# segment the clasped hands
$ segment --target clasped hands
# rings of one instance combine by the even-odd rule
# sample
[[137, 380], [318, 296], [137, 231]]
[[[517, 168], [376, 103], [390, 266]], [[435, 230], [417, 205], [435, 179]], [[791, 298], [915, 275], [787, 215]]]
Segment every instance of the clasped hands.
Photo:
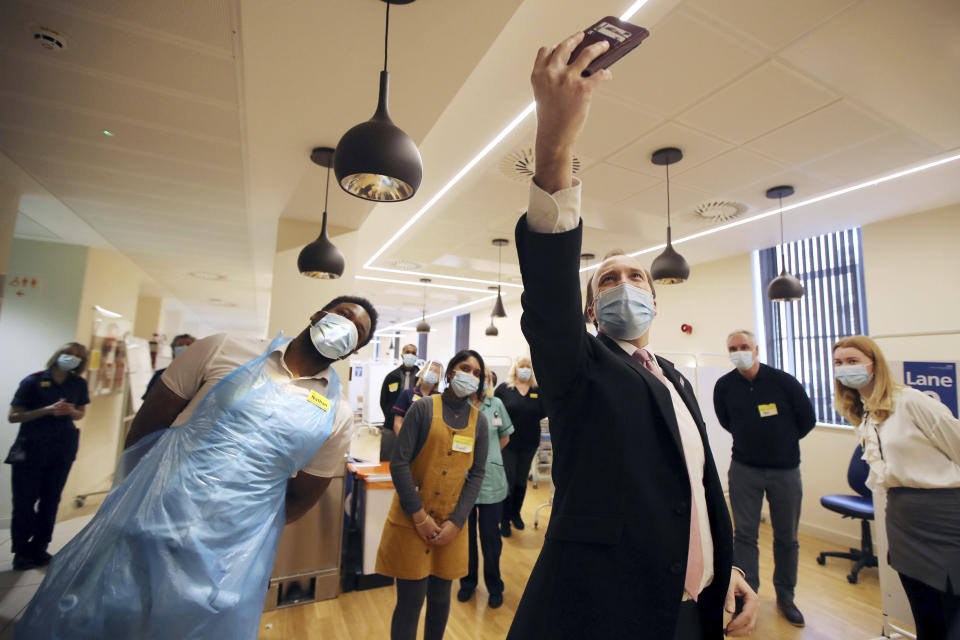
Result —
[[72, 416], [76, 410], [75, 405], [66, 401], [62, 398], [53, 404], [46, 407], [45, 409], [48, 413], [48, 415], [59, 416], [69, 415]]
[[413, 519], [416, 532], [423, 540], [429, 544], [437, 546], [442, 546], [447, 544], [452, 541], [459, 531], [459, 528], [449, 520], [443, 522], [442, 525], [437, 525], [433, 518], [425, 513], [421, 512], [413, 515]]

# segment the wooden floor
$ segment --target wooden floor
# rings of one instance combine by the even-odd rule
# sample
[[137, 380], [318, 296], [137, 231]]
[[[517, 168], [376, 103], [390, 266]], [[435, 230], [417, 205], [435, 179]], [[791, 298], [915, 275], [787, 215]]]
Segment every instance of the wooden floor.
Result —
[[[823, 568], [816, 563], [816, 555], [823, 550], [844, 550], [839, 547], [808, 536], [800, 535], [800, 561], [796, 603], [806, 618], [806, 628], [798, 629], [786, 622], [778, 612], [772, 587], [772, 540], [769, 524], [763, 523], [760, 535], [761, 604], [757, 630], [751, 637], [760, 640], [865, 640], [879, 636], [881, 631], [880, 592], [876, 568], [863, 570], [858, 585], [850, 585], [846, 579], [851, 562], [831, 558]], [[539, 530], [532, 527], [535, 506], [547, 501], [549, 489], [542, 483], [539, 489], [529, 488], [524, 509], [525, 529], [504, 540], [501, 569], [505, 584], [504, 605], [498, 609], [487, 609], [487, 592], [481, 583], [471, 601], [462, 604], [452, 593], [451, 612], [445, 637], [449, 640], [469, 640], [504, 639], [524, 586], [542, 545], [545, 522], [549, 517], [549, 509], [542, 510]], [[264, 613], [259, 640], [280, 640], [356, 638], [366, 640], [389, 639], [389, 622], [395, 601], [395, 590], [391, 587], [343, 594], [332, 600]]]

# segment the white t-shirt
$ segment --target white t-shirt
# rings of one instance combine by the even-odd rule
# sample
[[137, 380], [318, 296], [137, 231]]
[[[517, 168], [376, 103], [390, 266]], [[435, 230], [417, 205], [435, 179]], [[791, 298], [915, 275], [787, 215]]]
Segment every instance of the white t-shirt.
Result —
[[[173, 393], [190, 402], [174, 421], [172, 427], [186, 422], [209, 390], [224, 377], [242, 365], [263, 354], [270, 344], [270, 340], [217, 334], [197, 341], [175, 359], [160, 378]], [[342, 474], [345, 457], [355, 431], [352, 411], [344, 395], [342, 384], [340, 397], [337, 403], [330, 435], [302, 471], [319, 477], [333, 477]], [[290, 341], [273, 350], [266, 362], [265, 371], [273, 381], [290, 383], [282, 386], [284, 391], [306, 400], [312, 390], [325, 395], [328, 383], [329, 368], [312, 377], [295, 378], [282, 359]]]

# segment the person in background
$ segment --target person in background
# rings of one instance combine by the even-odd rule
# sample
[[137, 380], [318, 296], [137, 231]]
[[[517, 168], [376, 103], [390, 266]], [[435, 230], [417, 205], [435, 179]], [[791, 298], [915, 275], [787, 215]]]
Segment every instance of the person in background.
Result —
[[18, 434], [4, 462], [11, 465], [12, 487], [12, 513], [11, 532], [14, 570], [19, 571], [49, 564], [51, 557], [47, 550], [52, 534], [62, 492], [78, 449], [79, 431], [73, 422], [83, 418], [89, 399], [87, 382], [82, 376], [87, 366], [87, 350], [83, 344], [71, 342], [59, 348], [48, 361], [45, 370], [29, 375], [21, 381], [11, 403], [7, 421], [20, 424]]
[[864, 458], [871, 465], [867, 484], [873, 491], [886, 490], [886, 525], [889, 563], [898, 573], [909, 601], [917, 629], [917, 640], [954, 640], [960, 637], [960, 423], [943, 403], [918, 390], [896, 383], [881, 350], [871, 338], [859, 335], [838, 340], [833, 349], [836, 410], [859, 430]]
[[451, 581], [466, 576], [468, 569], [468, 541], [463, 529], [482, 485], [488, 448], [489, 427], [482, 413], [467, 401], [476, 392], [485, 376], [484, 362], [476, 351], [464, 350], [454, 355], [447, 367], [447, 387], [443, 393], [417, 400], [406, 413], [391, 461], [390, 471], [396, 491], [384, 528], [376, 560], [376, 572], [396, 578], [397, 600], [391, 623], [391, 640], [414, 640], [424, 599], [427, 603], [424, 639], [437, 640], [443, 637], [450, 607]]
[[[178, 334], [171, 342], [171, 348], [172, 358], [175, 359], [197, 340], [191, 334]], [[147, 385], [146, 389], [141, 399], [146, 399], [146, 398], [151, 389], [162, 376], [166, 368], [162, 368], [155, 371]]]
[[382, 430], [381, 437], [381, 461], [387, 461], [391, 459], [396, 438], [400, 431], [406, 412], [417, 399], [439, 393], [439, 382], [443, 374], [443, 367], [439, 362], [427, 360], [416, 379], [416, 383], [412, 388], [406, 389], [398, 395], [390, 412], [388, 420], [392, 428]]
[[[572, 62], [571, 55], [585, 35], [580, 31], [557, 45], [539, 49], [531, 76], [537, 112], [536, 166], [525, 214], [517, 222], [515, 237], [524, 289], [521, 323], [550, 419], [555, 497], [543, 546], [526, 586], [507, 638], [511, 640], [550, 638], [655, 638], [659, 640], [722, 640], [723, 636], [749, 636], [755, 625], [758, 598], [732, 563], [732, 525], [693, 387], [668, 360], [651, 352], [650, 329], [658, 309], [650, 276], [636, 259], [621, 254], [604, 260], [592, 274], [594, 296], [587, 311], [599, 334], [591, 335], [584, 326], [580, 276], [583, 228], [590, 224], [580, 216], [581, 182], [572, 173], [573, 153], [588, 115], [593, 89], [613, 76], [607, 69], [583, 78], [582, 72], [610, 45], [605, 41], [585, 47]], [[736, 597], [743, 598], [743, 610], [725, 625], [723, 613], [734, 614]]]
[[524, 529], [521, 511], [526, 492], [528, 475], [541, 440], [540, 421], [546, 414], [530, 358], [522, 357], [515, 361], [508, 374], [506, 382], [497, 387], [495, 394], [503, 403], [512, 422], [515, 430], [502, 454], [508, 486], [508, 495], [504, 500], [501, 527], [501, 535], [508, 538], [511, 534], [511, 525], [518, 530]]
[[755, 592], [760, 588], [758, 534], [764, 493], [768, 501], [773, 532], [774, 570], [773, 580], [778, 608], [787, 620], [795, 626], [804, 626], [804, 618], [794, 602], [799, 556], [798, 531], [802, 498], [799, 441], [814, 428], [816, 421], [813, 407], [802, 385], [790, 374], [760, 363], [755, 336], [752, 332], [742, 329], [730, 333], [727, 339], [727, 349], [735, 369], [721, 377], [715, 385], [713, 398], [716, 415], [721, 426], [733, 435], [732, 461], [728, 472], [730, 500], [734, 524], [734, 564], [744, 570], [746, 581]]
[[417, 378], [419, 368], [416, 364], [417, 360], [417, 347], [413, 344], [405, 344], [401, 350], [401, 364], [386, 375], [381, 386], [380, 405], [384, 418], [384, 428], [388, 429], [392, 427], [391, 410], [401, 392], [413, 387]]
[[502, 520], [502, 503], [507, 495], [507, 483], [502, 461], [501, 451], [507, 444], [514, 429], [503, 403], [493, 393], [497, 383], [496, 374], [491, 370], [487, 370], [485, 386], [471, 397], [471, 403], [478, 408], [487, 421], [489, 429], [488, 442], [489, 446], [484, 477], [475, 506], [470, 512], [468, 522], [469, 558], [468, 575], [461, 579], [457, 599], [464, 603], [471, 598], [478, 583], [478, 564], [477, 532], [479, 527], [480, 546], [483, 556], [484, 580], [488, 593], [488, 606], [493, 609], [502, 606], [504, 585], [500, 573], [500, 559], [502, 543], [499, 527]]

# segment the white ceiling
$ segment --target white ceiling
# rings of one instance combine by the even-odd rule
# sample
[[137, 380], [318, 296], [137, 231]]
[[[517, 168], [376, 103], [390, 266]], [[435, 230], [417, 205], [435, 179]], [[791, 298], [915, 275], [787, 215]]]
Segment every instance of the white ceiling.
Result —
[[[18, 236], [76, 238], [122, 251], [197, 316], [214, 317], [222, 328], [265, 329], [278, 218], [316, 221], [322, 208], [324, 171], [307, 160], [312, 146], [334, 145], [343, 131], [372, 114], [382, 53], [382, 1], [291, 0], [279, 5], [255, 0], [202, 0], [154, 3], [143, 0], [40, 1], [10, 0], [0, 6], [0, 150], [34, 187], [32, 199], [22, 200]], [[797, 188], [794, 202], [957, 151], [960, 142], [960, 2], [928, 0], [921, 4], [889, 0], [650, 0], [632, 20], [651, 29], [650, 39], [614, 67], [614, 79], [597, 94], [580, 147], [586, 250], [601, 256], [613, 247], [635, 252], [664, 242], [666, 199], [663, 168], [650, 164], [650, 153], [663, 146], [680, 146], [685, 158], [671, 169], [671, 199], [675, 239], [713, 227], [692, 210], [706, 201], [732, 201], [749, 217], [771, 210], [765, 189], [784, 182]], [[484, 2], [423, 0], [391, 10], [391, 115], [420, 145], [426, 172], [418, 196], [405, 203], [373, 206], [331, 189], [331, 225], [361, 231], [366, 260], [531, 100], [528, 77], [534, 50], [631, 3], [626, 0], [488, 0]], [[531, 146], [535, 123], [531, 115], [373, 262], [374, 267], [494, 281], [497, 276], [497, 252], [489, 240], [513, 237], [513, 227], [526, 202], [526, 185], [503, 174], [501, 162], [509, 153]], [[784, 222], [794, 238], [960, 201], [960, 161], [921, 174], [790, 212]], [[776, 222], [766, 220], [679, 245], [693, 264], [775, 244]], [[384, 308], [387, 322], [418, 316], [424, 295], [415, 275], [366, 269], [366, 275], [406, 280], [414, 285], [356, 281], [356, 289]], [[434, 288], [428, 293], [428, 312], [466, 303], [485, 293]], [[43, 52], [30, 37], [35, 24], [64, 33], [68, 48], [58, 53]], [[513, 242], [504, 250], [503, 283], [519, 283]], [[192, 270], [225, 274], [227, 281], [207, 282], [185, 277]], [[438, 283], [485, 290], [487, 284], [435, 279]], [[77, 234], [59, 232], [69, 211]], [[211, 309], [211, 296], [238, 306]]]

